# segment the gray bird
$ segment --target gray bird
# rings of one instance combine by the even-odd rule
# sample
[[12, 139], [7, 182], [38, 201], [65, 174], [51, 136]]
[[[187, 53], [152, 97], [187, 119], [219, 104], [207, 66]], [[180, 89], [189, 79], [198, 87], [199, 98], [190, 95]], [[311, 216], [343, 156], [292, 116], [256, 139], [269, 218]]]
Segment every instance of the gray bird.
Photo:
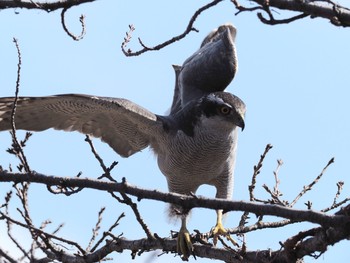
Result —
[[[238, 67], [237, 57], [235, 44], [236, 28], [230, 24], [224, 24], [214, 30], [205, 37], [199, 49], [184, 62], [182, 66], [174, 66], [176, 78], [173, 102], [170, 111], [170, 116], [182, 110], [191, 101], [196, 100], [213, 93], [222, 93], [234, 78]], [[213, 166], [216, 171], [217, 184], [212, 184], [217, 188], [216, 198], [230, 199], [232, 197], [233, 185], [233, 172], [235, 164], [235, 156], [237, 140], [236, 129], [234, 128], [232, 132], [233, 139], [229, 138], [224, 140], [227, 144], [221, 145], [217, 144], [220, 149], [209, 149], [212, 151], [219, 152], [224, 149], [229, 150], [231, 155], [226, 160], [227, 170], [223, 171], [223, 177], [219, 176], [220, 170], [217, 166]], [[186, 212], [182, 211], [182, 225], [178, 239], [178, 251], [184, 255], [183, 258], [186, 260], [193, 249], [188, 232], [186, 228]], [[217, 241], [218, 235], [225, 235], [233, 244], [238, 245], [227, 233], [222, 224], [222, 210], [217, 210], [217, 224], [212, 230], [214, 237], [214, 245]], [[244, 120], [245, 106], [243, 102], [238, 108], [238, 112], [241, 112], [240, 117]], [[174, 214], [179, 211], [179, 208], [174, 207], [169, 210]], [[244, 129], [244, 121], [243, 125], [236, 125]], [[215, 160], [219, 160], [219, 156], [215, 156]], [[224, 163], [224, 156], [220, 162]], [[208, 160], [213, 159], [213, 157], [208, 157]], [[208, 171], [203, 173], [213, 173]]]
[[[199, 50], [186, 60], [183, 66], [175, 66], [176, 81], [173, 104], [169, 115], [165, 116], [157, 115], [126, 99], [91, 96], [87, 95], [70, 94], [42, 97], [22, 97], [18, 99], [15, 120], [16, 128], [33, 131], [41, 131], [51, 128], [67, 131], [77, 131], [100, 138], [122, 156], [127, 157], [148, 147], [152, 148], [157, 157], [158, 166], [167, 179], [169, 191], [182, 194], [194, 194], [200, 185], [207, 184], [215, 186], [217, 190], [216, 197], [226, 199], [231, 198], [237, 139], [237, 127], [244, 128], [245, 105], [241, 99], [229, 93], [223, 91], [233, 78], [237, 65], [234, 44], [235, 28], [230, 25], [224, 25], [207, 37]], [[193, 249], [186, 225], [188, 212], [176, 206], [171, 206], [170, 214], [180, 217], [182, 223], [178, 238], [178, 250], [185, 261], [192, 254]], [[0, 131], [11, 129], [10, 121], [14, 98], [0, 98]], [[222, 210], [217, 210], [217, 223], [213, 230], [215, 244], [218, 235], [229, 236], [222, 225]]]

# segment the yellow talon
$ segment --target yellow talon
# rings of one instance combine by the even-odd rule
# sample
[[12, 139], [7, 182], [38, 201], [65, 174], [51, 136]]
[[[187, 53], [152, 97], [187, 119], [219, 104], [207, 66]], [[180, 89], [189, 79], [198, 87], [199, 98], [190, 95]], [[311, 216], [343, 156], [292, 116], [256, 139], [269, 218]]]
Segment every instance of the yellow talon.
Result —
[[187, 261], [188, 261], [188, 258], [192, 255], [194, 256], [193, 250], [193, 246], [191, 240], [190, 234], [186, 227], [186, 219], [182, 219], [182, 224], [180, 230], [178, 234], [177, 241], [177, 251], [181, 256], [182, 254], [182, 260]]
[[217, 221], [216, 225], [211, 231], [211, 232], [213, 236], [213, 244], [216, 245], [218, 240], [219, 235], [223, 236], [235, 246], [239, 247], [239, 245], [230, 235], [224, 227], [222, 223], [222, 210], [218, 210], [217, 213]]

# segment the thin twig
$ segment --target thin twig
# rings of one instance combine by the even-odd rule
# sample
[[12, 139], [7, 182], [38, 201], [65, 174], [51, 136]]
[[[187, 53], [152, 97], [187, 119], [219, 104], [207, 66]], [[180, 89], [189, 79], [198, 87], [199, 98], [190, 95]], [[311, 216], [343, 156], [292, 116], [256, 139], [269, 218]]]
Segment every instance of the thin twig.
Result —
[[6, 207], [7, 209], [9, 204], [9, 203], [12, 197], [13, 192], [11, 191], [7, 192], [7, 193], [5, 197], [5, 203], [0, 206], [0, 208]]
[[321, 212], [327, 212], [331, 210], [335, 209], [345, 204], [350, 201], [350, 200], [349, 196], [348, 198], [346, 198], [343, 200], [327, 208], [321, 210]]
[[20, 82], [21, 70], [22, 61], [21, 56], [21, 52], [19, 46], [18, 41], [15, 37], [13, 40], [15, 44], [17, 51], [18, 58], [17, 71], [17, 76], [15, 94], [15, 99], [14, 99], [12, 111], [11, 116], [11, 125], [13, 144], [14, 151], [16, 151], [17, 155], [19, 158], [24, 168], [27, 173], [31, 173], [30, 167], [29, 166], [25, 155], [24, 154], [22, 147], [17, 138], [16, 134], [15, 115], [17, 107], [17, 103], [18, 99]]
[[64, 223], [59, 224], [61, 225], [57, 225], [59, 226], [50, 234], [55, 235], [63, 228], [64, 224]]
[[[56, 185], [54, 190], [53, 186], [51, 186], [47, 185], [47, 189], [50, 193], [55, 194], [63, 194], [67, 196], [69, 196], [77, 193], [83, 190], [83, 187], [69, 187], [61, 185]], [[76, 177], [80, 177], [82, 174], [82, 172], [79, 172], [76, 176]]]
[[342, 181], [341, 181], [336, 184], [337, 186], [337, 191], [332, 204], [331, 206], [321, 210], [321, 212], [327, 212], [334, 209], [339, 207], [348, 202], [349, 200], [350, 202], [350, 198], [346, 198], [343, 200], [339, 202], [337, 202], [338, 199], [343, 189], [344, 182]]
[[45, 237], [54, 239], [68, 244], [76, 247], [83, 255], [86, 254], [86, 251], [77, 243], [73, 241], [62, 238], [55, 235], [50, 234], [33, 226], [26, 224], [20, 222], [8, 216], [0, 211], [0, 215], [6, 219], [8, 221], [19, 226], [29, 229], [29, 230], [34, 232], [37, 234], [44, 235]]
[[237, 0], [231, 0], [231, 1], [235, 6], [237, 9], [239, 11], [234, 14], [237, 15], [242, 12], [247, 11], [253, 11], [260, 10], [264, 10], [264, 8], [260, 6], [248, 7], [250, 8], [242, 6]]
[[[8, 262], [13, 263], [18, 263], [18, 261], [8, 255], [5, 251], [0, 248], [0, 260], [3, 256], [4, 260], [5, 258]], [[5, 262], [7, 261], [2, 261]]]
[[311, 190], [314, 185], [319, 181], [326, 171], [329, 166], [333, 163], [334, 163], [334, 158], [331, 158], [329, 162], [327, 164], [323, 169], [319, 175], [308, 185], [303, 187], [303, 189], [301, 191], [295, 198], [291, 203], [289, 206], [289, 207], [293, 207], [296, 203], [306, 192]]
[[66, 24], [65, 20], [65, 16], [66, 12], [69, 8], [63, 8], [61, 14], [61, 23], [64, 30], [67, 34], [69, 36], [74, 40], [77, 41], [82, 40], [86, 33], [85, 18], [85, 16], [83, 15], [80, 16], [79, 20], [81, 24], [82, 30], [80, 34], [80, 35], [77, 36], [70, 32], [67, 27]]
[[124, 216], [125, 218], [125, 214], [123, 212], [117, 219], [113, 225], [107, 230], [109, 231], [104, 232], [102, 236], [91, 249], [91, 250], [89, 251], [94, 252], [105, 239], [109, 234], [107, 233], [111, 233], [113, 229], [119, 225], [119, 223]]
[[310, 16], [310, 14], [304, 13], [288, 18], [284, 19], [275, 19], [273, 15], [270, 13], [268, 13], [270, 18], [271, 19], [268, 19], [264, 18], [261, 12], [258, 12], [257, 15], [261, 22], [262, 22], [265, 24], [271, 25], [286, 24], [293, 22], [297, 20], [305, 18], [309, 16]]
[[[12, 224], [10, 221], [6, 220], [7, 231], [7, 235], [10, 239], [15, 245], [23, 254], [26, 258], [30, 259], [30, 257], [29, 255], [19, 242], [16, 239], [12, 234]], [[5, 214], [8, 215], [9, 215], [9, 203], [11, 199], [12, 195], [12, 191], [11, 191], [9, 192], [8, 192], [5, 198], [5, 204], [1, 207], [5, 207]]]
[[77, 193], [83, 190], [83, 187], [76, 188], [72, 187], [60, 186], [56, 186], [56, 189], [53, 189], [53, 186], [47, 186], [47, 189], [50, 193], [55, 194], [63, 194], [67, 196], [69, 196]]
[[341, 193], [341, 192], [343, 189], [344, 182], [343, 181], [339, 181], [336, 185], [337, 185], [337, 191], [333, 201], [333, 205], [336, 205], [338, 199]]
[[127, 37], [130, 40], [126, 42], [124, 37], [124, 41], [122, 43], [121, 48], [125, 56], [138, 56], [148, 51], [152, 51], [159, 50], [173, 43], [182, 39], [191, 32], [194, 31], [198, 32], [198, 30], [193, 27], [193, 25], [196, 20], [201, 13], [206, 10], [214, 6], [223, 1], [224, 0], [215, 0], [213, 1], [212, 1], [208, 4], [198, 9], [194, 14], [190, 20], [186, 29], [183, 33], [172, 38], [164, 42], [153, 47], [149, 47], [144, 44], [139, 37], [139, 43], [144, 48], [140, 50], [135, 52], [131, 51], [130, 49], [126, 50], [126, 44], [130, 41], [131, 37], [131, 29], [129, 32], [129, 36], [127, 32]]
[[[121, 45], [122, 49], [125, 49], [130, 41], [131, 41], [132, 37], [132, 34], [135, 29], [134, 25], [132, 24], [130, 24], [129, 27], [129, 31], [125, 33], [127, 35], [124, 38], [124, 40]], [[129, 49], [125, 52], [129, 53], [133, 52]]]
[[[112, 192], [110, 192], [110, 193], [114, 199], [115, 198], [118, 202], [125, 204], [127, 204], [132, 210], [137, 220], [141, 226], [145, 233], [149, 239], [154, 239], [154, 236], [144, 221], [139, 211], [138, 212], [137, 204], [133, 202], [131, 198], [125, 193], [120, 191], [121, 199]], [[104, 172], [104, 174], [100, 177], [98, 179], [105, 177], [112, 181], [116, 183], [116, 180], [115, 180], [111, 177], [110, 172], [115, 166], [118, 163], [114, 162], [108, 169], [105, 164], [103, 160], [99, 155], [96, 150], [89, 136], [87, 134], [85, 140], [89, 143], [91, 150], [96, 158], [100, 164], [100, 165]]]
[[264, 203], [278, 204], [279, 205], [286, 206], [288, 205], [288, 201], [282, 200], [281, 201], [280, 196], [284, 195], [282, 193], [279, 189], [280, 179], [279, 181], [278, 175], [281, 165], [282, 167], [283, 161], [279, 159], [277, 161], [277, 166], [275, 171], [273, 172], [275, 180], [275, 185], [272, 191], [265, 183], [263, 186], [263, 187], [270, 195], [272, 199], [270, 200], [264, 201]]
[[275, 180], [274, 193], [275, 191], [276, 195], [281, 196], [282, 194], [279, 189], [280, 181], [278, 177], [279, 173], [279, 171], [282, 165], [283, 165], [283, 161], [280, 159], [278, 159], [277, 162], [277, 166], [275, 171], [273, 172]]
[[297, 223], [288, 219], [284, 219], [286, 220], [283, 220], [275, 222], [266, 222], [258, 221], [257, 223], [247, 226], [242, 226], [244, 227], [239, 226], [234, 228], [230, 228], [226, 230], [231, 234], [237, 234], [246, 233], [267, 228], [277, 228], [294, 223]]
[[10, 239], [21, 252], [23, 253], [24, 257], [28, 258], [30, 260], [31, 258], [29, 254], [27, 252], [17, 240], [12, 234], [12, 222], [6, 220], [7, 230], [7, 235]]
[[99, 233], [97, 232], [100, 230], [102, 219], [103, 212], [105, 211], [105, 207], [102, 207], [98, 214], [98, 219], [95, 226], [92, 231], [92, 236], [86, 249], [86, 251], [90, 251], [93, 244], [95, 240]]
[[131, 198], [125, 194], [126, 193], [120, 192], [120, 193], [123, 199], [119, 198], [113, 193], [111, 192], [112, 197], [113, 197], [121, 203], [127, 204], [132, 210], [133, 211], [136, 218], [136, 219], [141, 226], [144, 231], [146, 235], [149, 239], [155, 239], [154, 235], [153, 234], [147, 225], [144, 221], [137, 207], [137, 204], [133, 202]]
[[103, 160], [97, 152], [89, 135], [86, 135], [85, 141], [88, 142], [89, 145], [92, 152], [99, 163], [104, 172], [98, 179], [106, 178], [114, 182], [116, 182], [116, 180], [112, 177], [110, 173], [118, 163], [118, 162], [115, 161], [108, 167], [105, 165]]
[[256, 186], [256, 179], [260, 172], [263, 165], [263, 162], [266, 156], [269, 151], [273, 146], [271, 144], [267, 144], [265, 148], [264, 152], [260, 157], [260, 159], [257, 165], [254, 166], [253, 170], [253, 174], [251, 183], [248, 187], [250, 199], [250, 201], [255, 201], [256, 199], [254, 195], [254, 190]]

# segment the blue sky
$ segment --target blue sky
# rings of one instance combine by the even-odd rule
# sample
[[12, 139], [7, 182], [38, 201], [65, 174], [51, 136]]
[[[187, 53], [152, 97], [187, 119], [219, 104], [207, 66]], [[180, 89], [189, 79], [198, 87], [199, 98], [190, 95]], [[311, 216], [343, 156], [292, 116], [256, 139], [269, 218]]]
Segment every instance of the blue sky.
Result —
[[[120, 46], [130, 23], [136, 28], [129, 46], [133, 51], [139, 49], [137, 37], [141, 37], [145, 44], [152, 46], [184, 31], [191, 15], [207, 1], [187, 1], [180, 4], [176, 1], [127, 1], [100, 0], [94, 3], [73, 8], [67, 12], [67, 24], [72, 32], [80, 33], [79, 16], [85, 13], [87, 32], [85, 38], [78, 42], [71, 40], [62, 29], [59, 12], [47, 13], [42, 11], [10, 10], [2, 11], [0, 17], [0, 96], [10, 96], [14, 94], [17, 66], [17, 53], [11, 38], [18, 38], [23, 60], [20, 95], [40, 96], [65, 93], [78, 93], [127, 98], [158, 114], [163, 114], [170, 107], [175, 79], [171, 64], [180, 64], [197, 49], [208, 32], [223, 23], [230, 22], [236, 26], [238, 32], [236, 40], [239, 63], [238, 73], [228, 90], [241, 98], [247, 105], [246, 126], [244, 132], [240, 133], [235, 177], [234, 200], [249, 200], [248, 189], [253, 169], [266, 145], [270, 142], [274, 147], [268, 155], [261, 174], [258, 179], [256, 195], [261, 198], [268, 198], [261, 185], [265, 183], [272, 187], [274, 183], [273, 172], [277, 164], [276, 159], [282, 159], [284, 163], [280, 170], [281, 190], [286, 200], [292, 200], [302, 188], [316, 177], [331, 158], [335, 156], [335, 162], [312, 192], [304, 197], [296, 207], [303, 208], [306, 201], [312, 200], [314, 209], [321, 209], [331, 204], [337, 189], [336, 182], [343, 180], [345, 184], [341, 199], [347, 197], [350, 182], [348, 174], [350, 125], [348, 121], [349, 103], [349, 83], [348, 63], [350, 55], [348, 29], [335, 27], [323, 19], [306, 19], [286, 25], [268, 26], [261, 23], [253, 13], [243, 13], [235, 17], [235, 8], [227, 1], [203, 13], [194, 24], [200, 33], [193, 32], [185, 39], [157, 52], [150, 52], [138, 57], [127, 58], [122, 54]], [[127, 214], [114, 234], [124, 233], [125, 238], [140, 238], [144, 236], [130, 209], [115, 202], [105, 193], [88, 190], [72, 197], [54, 196], [47, 193], [45, 187], [32, 185], [30, 205], [34, 220], [38, 225], [47, 218], [53, 220], [52, 229], [60, 223], [66, 223], [59, 235], [87, 244], [100, 207], [107, 206], [103, 226], [106, 230], [123, 211]], [[84, 176], [95, 178], [101, 174], [101, 169], [91, 153], [81, 134], [50, 131], [34, 134], [25, 149], [32, 169], [41, 173], [63, 176], [75, 176], [80, 170]], [[126, 177], [129, 182], [145, 188], [167, 191], [166, 180], [158, 169], [154, 155], [148, 149], [127, 159], [122, 159], [106, 145], [95, 139], [96, 148], [107, 164], [115, 160], [120, 161], [113, 174], [116, 179]], [[138, 206], [151, 230], [162, 236], [168, 236], [171, 230], [178, 230], [179, 225], [167, 220], [165, 204], [144, 200]], [[247, 235], [248, 249], [279, 249], [278, 242], [313, 225], [304, 224], [271, 231], [259, 231]], [[192, 212], [189, 230], [198, 229], [204, 232], [209, 231], [215, 222], [215, 211], [197, 209]], [[318, 262], [345, 262], [350, 256], [347, 241], [342, 241], [319, 258]], [[14, 165], [18, 162], [4, 151], [10, 146], [10, 135], [4, 131], [0, 136], [0, 164], [6, 168], [10, 162]], [[152, 253], [146, 253], [133, 262], [181, 262], [169, 254], [157, 257]], [[231, 213], [226, 222], [226, 226], [233, 227], [238, 224], [241, 213]], [[114, 259], [124, 262], [132, 261], [128, 251], [123, 254], [113, 254]], [[214, 188], [204, 186], [197, 193], [207, 196], [215, 196]], [[9, 189], [9, 185], [1, 184], [0, 189], [2, 196]], [[312, 258], [305, 257], [305, 262], [315, 262]], [[285, 18], [281, 11], [275, 18]]]

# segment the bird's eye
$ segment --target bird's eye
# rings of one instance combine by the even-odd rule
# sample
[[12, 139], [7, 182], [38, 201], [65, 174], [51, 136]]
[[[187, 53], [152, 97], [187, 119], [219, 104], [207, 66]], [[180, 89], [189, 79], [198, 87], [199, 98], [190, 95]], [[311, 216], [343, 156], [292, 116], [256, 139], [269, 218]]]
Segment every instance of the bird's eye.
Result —
[[227, 106], [222, 106], [220, 109], [221, 114], [226, 115], [228, 115], [230, 113], [231, 109]]

